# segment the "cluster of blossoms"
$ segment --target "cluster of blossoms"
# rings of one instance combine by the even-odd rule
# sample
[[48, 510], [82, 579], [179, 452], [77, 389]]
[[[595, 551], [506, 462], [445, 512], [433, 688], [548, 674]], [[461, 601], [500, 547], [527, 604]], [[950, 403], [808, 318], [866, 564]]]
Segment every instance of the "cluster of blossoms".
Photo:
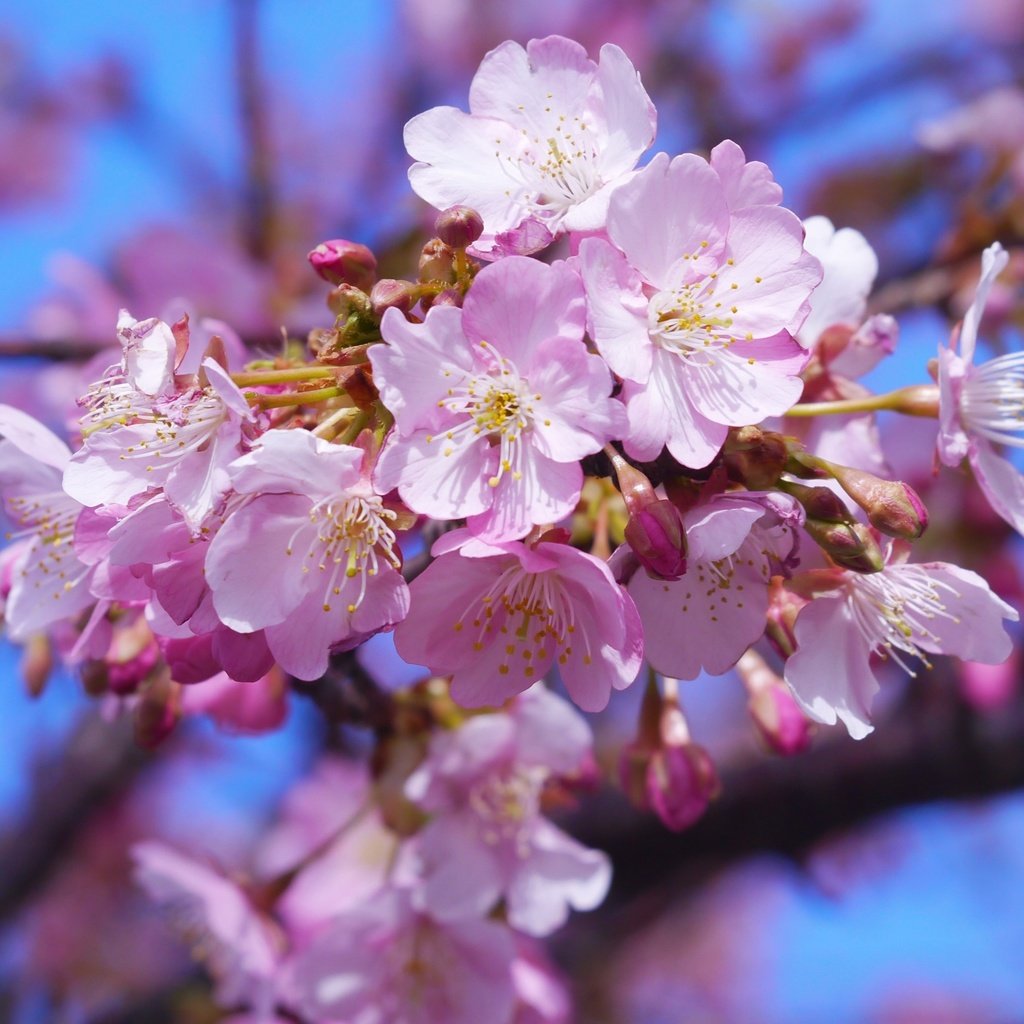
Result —
[[313, 682], [373, 635], [391, 631], [397, 654], [432, 678], [395, 699], [398, 710], [352, 800], [322, 785], [323, 819], [294, 825], [253, 881], [244, 884], [172, 850], [148, 845], [137, 851], [142, 883], [195, 933], [236, 1019], [359, 1023], [476, 1021], [484, 1000], [495, 1023], [564, 1020], [564, 998], [532, 941], [602, 900], [610, 879], [606, 858], [575, 843], [540, 813], [552, 784], [586, 774], [590, 732], [577, 712], [538, 681], [560, 682], [578, 708], [596, 713], [648, 668], [637, 738], [621, 756], [622, 784], [633, 800], [678, 829], [698, 819], [718, 785], [710, 757], [689, 735], [677, 681], [736, 670], [749, 691], [752, 718], [770, 746], [784, 754], [806, 747], [812, 720], [867, 735], [880, 660], [912, 672], [936, 653], [994, 665], [1010, 656], [1013, 610], [975, 573], [946, 563], [909, 560], [928, 513], [910, 486], [889, 478], [873, 414], [883, 409], [939, 419], [937, 455], [949, 467], [967, 460], [995, 511], [1024, 531], [1024, 479], [1002, 451], [1022, 443], [1024, 364], [1019, 353], [973, 365], [987, 293], [1007, 260], [998, 244], [985, 252], [980, 286], [952, 347], [940, 349], [935, 382], [874, 396], [857, 379], [893, 351], [899, 330], [890, 316], [865, 316], [877, 262], [861, 235], [786, 210], [770, 170], [727, 140], [704, 156], [658, 154], [637, 169], [655, 134], [655, 110], [627, 56], [609, 44], [596, 64], [571, 40], [554, 37], [492, 50], [471, 84], [469, 111], [437, 107], [407, 124], [413, 190], [441, 211], [414, 280], [378, 279], [374, 254], [352, 241], [323, 242], [309, 259], [328, 283], [334, 323], [271, 358], [232, 364], [230, 340], [188, 324], [120, 315], [112, 364], [81, 396], [76, 451], [17, 408], [0, 407], [0, 484], [14, 542], [0, 555], [0, 607], [10, 638], [28, 644], [32, 674], [53, 650], [79, 670], [90, 692], [133, 712], [141, 741], [157, 743], [184, 713], [211, 713], [230, 728], [256, 731], [280, 724], [287, 678]]

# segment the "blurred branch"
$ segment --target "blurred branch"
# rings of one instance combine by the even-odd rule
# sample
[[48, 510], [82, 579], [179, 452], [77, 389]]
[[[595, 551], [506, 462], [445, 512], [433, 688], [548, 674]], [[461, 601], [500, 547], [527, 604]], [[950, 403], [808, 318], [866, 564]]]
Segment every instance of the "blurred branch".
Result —
[[906, 702], [865, 741], [855, 742], [840, 735], [795, 758], [759, 758], [742, 766], [723, 768], [723, 795], [696, 826], [679, 834], [669, 832], [653, 817], [630, 813], [618, 799], [614, 809], [589, 808], [572, 831], [586, 844], [604, 849], [614, 859], [615, 879], [610, 907], [663, 881], [668, 874], [703, 875], [735, 858], [769, 850], [796, 858], [825, 836], [896, 808], [936, 801], [990, 796], [1024, 786], [1024, 696], [996, 713], [976, 715], [948, 688], [933, 687], [922, 701]]
[[250, 255], [259, 260], [264, 260], [272, 253], [276, 223], [276, 199], [274, 187], [272, 149], [269, 136], [266, 96], [263, 85], [259, 32], [259, 0], [234, 0], [235, 63], [239, 92], [242, 138], [245, 151], [245, 177], [243, 187], [243, 235]]
[[151, 755], [136, 745], [128, 716], [112, 724], [96, 714], [86, 714], [60, 749], [59, 758], [42, 766], [24, 814], [0, 836], [0, 919], [7, 919], [42, 887], [69, 852], [79, 834], [93, 820], [95, 813], [130, 786], [140, 772], [153, 762]]

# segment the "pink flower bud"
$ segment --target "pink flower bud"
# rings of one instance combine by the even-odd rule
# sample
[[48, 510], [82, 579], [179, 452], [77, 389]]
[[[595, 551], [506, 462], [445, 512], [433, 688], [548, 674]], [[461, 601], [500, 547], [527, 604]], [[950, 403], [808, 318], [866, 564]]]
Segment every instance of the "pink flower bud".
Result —
[[966, 660], [960, 664], [960, 691], [965, 701], [977, 711], [985, 712], [994, 711], [1007, 706], [1015, 697], [1019, 688], [1020, 655], [1015, 648], [1009, 658], [1001, 664], [991, 665]]
[[669, 830], [680, 831], [695, 823], [705, 812], [709, 803], [721, 789], [712, 760], [704, 748], [690, 741], [680, 745], [671, 745], [654, 752], [649, 761], [646, 774], [646, 794], [649, 805]]
[[308, 255], [308, 259], [313, 268], [321, 278], [332, 284], [349, 284], [364, 291], [370, 291], [376, 277], [377, 261], [371, 250], [363, 245], [342, 239], [336, 239], [320, 243]]
[[419, 297], [419, 291], [417, 286], [408, 281], [395, 279], [382, 279], [374, 285], [370, 294], [370, 298], [374, 313], [381, 317], [387, 308], [396, 308], [405, 313], [412, 309]]
[[681, 513], [668, 499], [656, 499], [632, 514], [625, 528], [625, 538], [651, 578], [666, 580], [677, 580], [686, 572], [686, 537]]
[[810, 744], [811, 724], [801, 711], [785, 683], [754, 650], [749, 650], [740, 659], [736, 668], [749, 693], [748, 710], [760, 735], [770, 749], [784, 756], [800, 753]]
[[844, 490], [867, 514], [870, 523], [882, 533], [907, 540], [918, 539], [926, 528], [928, 521], [927, 510], [912, 487], [901, 481], [888, 481], [861, 470], [832, 464], [831, 471]]
[[453, 249], [463, 249], [472, 244], [482, 235], [484, 225], [480, 214], [471, 208], [464, 206], [454, 206], [442, 212], [435, 221], [435, 230], [440, 240]]

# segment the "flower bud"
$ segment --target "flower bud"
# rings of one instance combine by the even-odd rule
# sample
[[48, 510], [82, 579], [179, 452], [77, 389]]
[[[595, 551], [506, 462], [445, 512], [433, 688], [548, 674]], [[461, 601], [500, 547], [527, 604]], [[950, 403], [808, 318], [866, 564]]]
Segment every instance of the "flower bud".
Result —
[[53, 668], [54, 660], [50, 641], [46, 634], [39, 633], [31, 636], [25, 645], [20, 664], [20, 670], [29, 696], [37, 697], [42, 694]]
[[652, 675], [646, 688], [641, 708], [637, 738], [623, 750], [620, 762], [620, 777], [624, 790], [634, 805], [645, 810], [653, 810], [668, 828], [679, 831], [696, 822], [720, 789], [714, 765], [706, 750], [691, 740], [686, 720], [678, 700], [678, 683], [675, 679], [664, 678], [665, 694], [661, 695]]
[[419, 280], [424, 282], [433, 281], [455, 282], [455, 255], [452, 249], [437, 237], [427, 242], [422, 249], [418, 265], [418, 272]]
[[484, 225], [479, 213], [467, 206], [454, 206], [442, 212], [437, 218], [435, 224], [435, 231], [440, 240], [453, 249], [463, 249], [475, 242], [482, 234]]
[[373, 311], [369, 296], [362, 290], [353, 285], [344, 283], [338, 285], [329, 292], [327, 298], [327, 306], [335, 316], [347, 320], [350, 316], [365, 317], [372, 316]]
[[180, 686], [171, 680], [169, 671], [165, 670], [150, 676], [145, 685], [140, 689], [133, 711], [133, 724], [136, 741], [142, 747], [152, 749], [169, 736], [177, 723], [180, 713]]
[[993, 665], [970, 661], [960, 662], [960, 691], [963, 698], [973, 709], [982, 713], [995, 711], [1008, 706], [1015, 698], [1019, 690], [1020, 655], [1015, 648], [1008, 659], [1001, 664]]
[[810, 744], [812, 725], [803, 714], [785, 683], [754, 650], [749, 650], [739, 660], [736, 669], [748, 691], [748, 711], [763, 740], [770, 749], [783, 756], [789, 756], [802, 752]]
[[807, 518], [827, 523], [843, 523], [852, 521], [850, 512], [843, 500], [828, 487], [812, 487], [793, 481], [782, 481], [780, 485], [782, 489], [796, 499], [804, 508]]
[[648, 763], [646, 778], [646, 792], [649, 805], [666, 827], [674, 831], [681, 831], [695, 823], [705, 812], [710, 802], [720, 791], [720, 785], [713, 762], [705, 749], [697, 744], [689, 742], [681, 745], [669, 746], [655, 752]]
[[807, 519], [805, 530], [825, 552], [837, 566], [861, 573], [872, 573], [881, 571], [885, 564], [883, 555], [869, 528], [859, 523], [830, 523]]
[[789, 455], [785, 439], [779, 434], [763, 430], [755, 425], [731, 430], [723, 452], [723, 459], [730, 479], [754, 490], [766, 490], [775, 486], [785, 469]]
[[684, 525], [680, 511], [668, 499], [656, 499], [632, 514], [625, 528], [624, 537], [651, 578], [666, 580], [678, 580], [686, 571], [686, 555], [687, 549]]
[[374, 285], [370, 294], [370, 299], [374, 313], [380, 317], [389, 308], [396, 308], [404, 313], [409, 312], [418, 300], [419, 292], [417, 286], [408, 281], [395, 279], [382, 279]]
[[453, 306], [460, 307], [463, 305], [464, 295], [458, 288], [446, 288], [430, 299], [430, 306]]
[[844, 490], [867, 514], [870, 524], [884, 534], [908, 540], [918, 539], [926, 528], [928, 521], [927, 510], [914, 490], [902, 481], [888, 481], [861, 470], [835, 465], [831, 465], [832, 473]]
[[308, 259], [313, 268], [321, 278], [332, 284], [348, 284], [364, 291], [369, 291], [376, 279], [377, 261], [371, 250], [363, 245], [342, 239], [336, 239], [320, 243], [308, 255]]

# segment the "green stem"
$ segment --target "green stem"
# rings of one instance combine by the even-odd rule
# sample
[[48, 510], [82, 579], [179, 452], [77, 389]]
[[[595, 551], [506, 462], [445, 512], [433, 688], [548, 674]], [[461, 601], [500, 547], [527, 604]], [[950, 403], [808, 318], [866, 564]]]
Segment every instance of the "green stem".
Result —
[[293, 368], [259, 371], [243, 372], [231, 374], [231, 378], [238, 387], [247, 387], [328, 378], [333, 378], [333, 374], [330, 368], [323, 366], [305, 366]]
[[359, 411], [353, 418], [347, 427], [333, 439], [334, 443], [347, 444], [351, 444], [358, 436], [369, 421], [369, 415], [364, 411]]
[[290, 392], [268, 395], [251, 392], [246, 393], [246, 399], [265, 408], [310, 405], [345, 395], [344, 389], [334, 386], [302, 392]]
[[798, 404], [786, 412], [786, 417], [810, 417], [824, 415], [836, 415], [889, 410], [909, 415], [933, 418], [938, 417], [938, 391], [934, 385], [916, 385], [902, 388], [888, 393], [853, 399]]

